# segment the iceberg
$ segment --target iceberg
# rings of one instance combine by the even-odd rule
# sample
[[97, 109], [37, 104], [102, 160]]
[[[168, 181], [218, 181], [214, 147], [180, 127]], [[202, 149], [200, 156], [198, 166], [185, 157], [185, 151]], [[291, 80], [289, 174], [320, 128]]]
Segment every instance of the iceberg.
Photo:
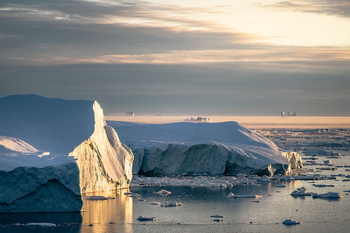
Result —
[[312, 197], [315, 198], [324, 198], [339, 199], [343, 198], [343, 196], [339, 193], [333, 192], [330, 192], [322, 194], [312, 193]]
[[69, 212], [82, 211], [82, 194], [88, 192], [113, 190], [127, 188], [132, 178], [133, 153], [128, 147], [121, 143], [117, 134], [113, 128], [107, 125], [102, 109], [97, 101], [79, 100], [68, 100], [42, 97], [37, 95], [12, 95], [0, 99], [0, 212]]
[[121, 141], [131, 148], [134, 154], [133, 174], [144, 174], [150, 176], [165, 176], [186, 174], [191, 175], [217, 175], [228, 174], [226, 175], [248, 174], [267, 175], [288, 173], [293, 169], [297, 169], [302, 167], [302, 161], [299, 153], [283, 151], [276, 146], [273, 142], [235, 122], [210, 123], [184, 122], [165, 124], [148, 124], [113, 121], [108, 121], [108, 125], [112, 127], [117, 131]]
[[301, 188], [297, 188], [297, 190], [295, 190], [289, 195], [294, 196], [310, 196], [313, 194], [309, 192], [306, 192], [306, 188], [302, 187]]

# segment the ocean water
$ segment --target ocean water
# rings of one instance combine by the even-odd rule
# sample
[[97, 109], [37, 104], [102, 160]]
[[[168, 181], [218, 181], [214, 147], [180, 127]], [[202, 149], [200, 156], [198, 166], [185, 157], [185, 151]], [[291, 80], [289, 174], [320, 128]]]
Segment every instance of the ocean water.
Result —
[[[103, 193], [97, 193], [94, 195], [103, 195], [116, 198], [101, 201], [93, 200], [84, 200], [85, 211], [81, 213], [67, 213], [17, 214], [0, 214], [0, 232], [93, 232], [97, 233], [114, 232], [239, 232], [348, 232], [350, 225], [350, 198], [345, 191], [350, 189], [349, 182], [330, 180], [313, 181], [319, 184], [334, 184], [335, 187], [314, 188], [312, 181], [301, 181], [262, 183], [261, 186], [237, 186], [230, 188], [202, 188], [180, 187], [134, 187], [129, 190], [122, 190], [117, 192]], [[341, 199], [315, 199], [311, 197], [294, 197], [289, 194], [298, 187], [305, 187], [309, 191], [320, 193], [325, 193], [330, 191], [339, 192], [345, 197]], [[264, 197], [256, 199], [246, 198], [228, 198], [227, 195], [231, 192], [238, 194], [258, 194]], [[148, 204], [153, 201], [162, 202], [180, 202], [184, 206], [176, 207], [163, 207]], [[57, 227], [29, 227], [21, 224], [42, 222], [55, 223]], [[290, 218], [301, 222], [300, 225], [290, 226], [282, 225], [283, 221]], [[123, 194], [128, 191], [140, 194], [145, 201], [140, 201]], [[158, 221], [141, 222], [136, 219], [140, 216], [156, 217]], [[160, 196], [154, 193], [162, 189], [170, 190], [172, 195]], [[222, 222], [215, 222], [211, 215], [223, 215]], [[285, 184], [285, 188], [274, 187], [279, 184]], [[255, 200], [260, 202], [251, 202]]]
[[[306, 163], [311, 157], [317, 163], [307, 165], [302, 173], [307, 175], [322, 174], [334, 179], [322, 180], [309, 180], [261, 182], [261, 186], [249, 185], [234, 186], [229, 188], [212, 188], [161, 186], [131, 187], [130, 189], [113, 192], [96, 193], [87, 195], [101, 195], [113, 198], [106, 200], [84, 200], [84, 211], [80, 213], [64, 213], [0, 214], [0, 233], [11, 232], [89, 232], [98, 233], [121, 232], [209, 232], [336, 232], [349, 232], [350, 226], [350, 191], [350, 173], [349, 130], [311, 130], [293, 131], [285, 129], [271, 130], [262, 130], [258, 132], [268, 137], [280, 147], [286, 149], [300, 151]], [[319, 193], [338, 192], [345, 197], [339, 199], [323, 199], [308, 197], [294, 197], [289, 194], [300, 187], [305, 187], [307, 191]], [[148, 204], [153, 201], [162, 202], [180, 202], [184, 206], [176, 207], [163, 207]], [[258, 199], [244, 198], [227, 198], [230, 192], [244, 195], [253, 194], [264, 196]], [[39, 222], [54, 223], [56, 227], [24, 226], [28, 223], [41, 223]], [[145, 201], [141, 201], [123, 194], [126, 192], [132, 192], [140, 194]], [[302, 223], [299, 225], [288, 226], [281, 223], [287, 219], [293, 219]], [[140, 216], [157, 217], [156, 221], [141, 222], [136, 219]], [[154, 193], [164, 188], [172, 193], [167, 196], [161, 196]], [[221, 215], [225, 217], [220, 222], [214, 221], [213, 215]], [[314, 184], [321, 184], [334, 185], [334, 187], [315, 187]], [[330, 159], [333, 166], [328, 166], [323, 162]], [[340, 154], [331, 159], [328, 154]], [[322, 170], [325, 168], [332, 168], [335, 170]], [[275, 186], [285, 184], [284, 188]]]

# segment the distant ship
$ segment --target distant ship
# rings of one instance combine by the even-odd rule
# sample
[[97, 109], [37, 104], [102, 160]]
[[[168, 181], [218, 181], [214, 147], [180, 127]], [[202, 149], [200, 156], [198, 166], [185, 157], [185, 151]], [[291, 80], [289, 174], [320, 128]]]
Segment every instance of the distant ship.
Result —
[[297, 116], [297, 114], [295, 111], [294, 113], [290, 112], [281, 112], [281, 116]]

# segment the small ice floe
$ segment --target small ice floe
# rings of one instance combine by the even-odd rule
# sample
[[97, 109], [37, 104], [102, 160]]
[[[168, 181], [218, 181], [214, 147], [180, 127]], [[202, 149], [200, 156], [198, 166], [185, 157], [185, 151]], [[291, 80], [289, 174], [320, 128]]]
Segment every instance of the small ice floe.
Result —
[[260, 198], [264, 196], [260, 195], [236, 195], [231, 192], [227, 197], [232, 198]]
[[129, 195], [133, 194], [133, 192], [125, 192], [124, 195]]
[[313, 186], [318, 187], [334, 187], [334, 185], [318, 184], [313, 184]]
[[146, 201], [146, 200], [140, 197], [139, 198], [138, 196], [137, 201], [143, 202], [141, 201]]
[[214, 219], [213, 221], [219, 222], [223, 222], [223, 219]]
[[224, 218], [224, 216], [218, 215], [213, 215], [209, 217], [218, 218]]
[[329, 167], [327, 168], [317, 168], [315, 169], [324, 170], [328, 170], [333, 171], [338, 169], [334, 167]]
[[182, 203], [174, 202], [165, 202], [163, 203], [159, 206], [164, 207], [176, 207], [183, 206], [183, 204]]
[[133, 193], [129, 195], [129, 197], [136, 198], [140, 198], [141, 196], [142, 195], [135, 193]]
[[171, 192], [164, 189], [161, 190], [157, 192], [153, 192], [156, 194], [166, 196], [171, 194]]
[[155, 217], [150, 217], [140, 216], [136, 219], [139, 221], [155, 221], [158, 219]]
[[273, 187], [281, 188], [285, 188], [287, 186], [280, 184], [282, 185], [276, 185]]
[[346, 191], [342, 191], [345, 192], [350, 192], [350, 190], [344, 190]]
[[287, 219], [282, 223], [285, 225], [294, 225], [301, 224], [301, 223], [292, 219]]
[[154, 201], [147, 204], [154, 205], [161, 205], [161, 203], [159, 202]]
[[251, 202], [259, 203], [259, 201], [257, 200], [251, 200]]
[[333, 192], [327, 192], [329, 193], [322, 194], [312, 193], [313, 198], [334, 198], [339, 199], [344, 197], [339, 193]]
[[330, 160], [326, 160], [325, 159], [324, 164], [332, 164], [332, 161]]
[[27, 226], [33, 226], [48, 227], [55, 227], [56, 225], [52, 223], [47, 223], [44, 222], [40, 223], [28, 223], [24, 225]]
[[306, 193], [306, 188], [302, 187], [303, 188], [298, 188], [298, 189], [293, 191], [290, 195], [295, 196], [311, 196], [311, 193], [307, 192]]
[[102, 196], [85, 196], [84, 199], [89, 200], [106, 200], [109, 198]]
[[344, 179], [341, 181], [346, 182], [350, 182], [350, 179]]

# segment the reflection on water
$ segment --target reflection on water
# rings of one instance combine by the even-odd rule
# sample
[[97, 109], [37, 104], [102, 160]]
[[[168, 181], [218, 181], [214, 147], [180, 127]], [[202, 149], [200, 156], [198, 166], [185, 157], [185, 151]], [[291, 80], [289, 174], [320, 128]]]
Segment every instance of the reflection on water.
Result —
[[[0, 214], [0, 233], [11, 232], [75, 232], [91, 232], [95, 233], [116, 232], [121, 232], [132, 233], [133, 213], [133, 200], [122, 193], [130, 191], [127, 189], [117, 191], [89, 193], [83, 196], [100, 196], [111, 197], [110, 199], [104, 200], [89, 200], [83, 199], [84, 205], [84, 211], [80, 213], [32, 213], [10, 214]], [[53, 223], [57, 225], [56, 227], [33, 227], [23, 226], [27, 223]]]
[[[84, 199], [84, 212], [82, 212], [82, 233], [85, 229], [90, 231], [88, 232], [99, 233], [109, 232], [115, 228], [120, 232], [132, 233], [133, 213], [133, 202], [131, 198], [124, 194], [124, 192], [130, 192], [127, 188], [122, 190], [105, 192], [101, 192], [91, 193], [85, 194], [88, 196], [92, 195], [99, 196], [112, 197], [107, 200], [88, 200]], [[89, 226], [91, 224], [94, 226]]]

